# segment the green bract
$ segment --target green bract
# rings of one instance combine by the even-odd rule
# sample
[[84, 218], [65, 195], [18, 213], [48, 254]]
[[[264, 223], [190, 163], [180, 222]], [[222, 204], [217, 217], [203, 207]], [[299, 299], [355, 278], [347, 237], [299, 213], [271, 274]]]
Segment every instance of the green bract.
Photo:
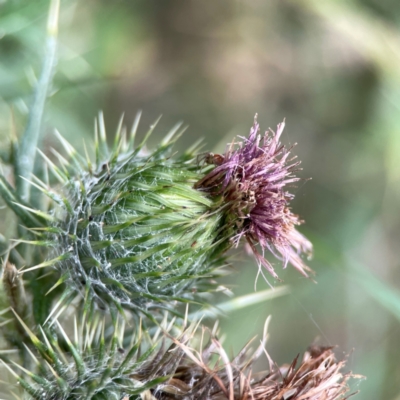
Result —
[[52, 259], [62, 275], [60, 282], [67, 283], [65, 296], [72, 298], [77, 291], [85, 293], [87, 304], [96, 303], [106, 308], [110, 305], [148, 312], [151, 307], [167, 306], [172, 300], [189, 301], [196, 299], [198, 293], [209, 289], [206, 280], [199, 278], [212, 278], [216, 267], [221, 267], [221, 255], [230, 245], [230, 232], [225, 225], [223, 212], [218, 211], [217, 199], [193, 187], [212, 166], [199, 162], [195, 148], [189, 150], [179, 157], [171, 157], [172, 144], [179, 135], [178, 128], [173, 129], [154, 151], [144, 151], [144, 143], [154, 126], [142, 143], [134, 147], [132, 138], [128, 143], [119, 129], [113, 149], [108, 149], [103, 128], [96, 146], [96, 163], [92, 166], [89, 160], [84, 161], [70, 145], [61, 139], [72, 159], [63, 169], [50, 165], [63, 187], [57, 195], [49, 193], [58, 206], [53, 209], [50, 226], [45, 229], [45, 236], [50, 237], [54, 255]]

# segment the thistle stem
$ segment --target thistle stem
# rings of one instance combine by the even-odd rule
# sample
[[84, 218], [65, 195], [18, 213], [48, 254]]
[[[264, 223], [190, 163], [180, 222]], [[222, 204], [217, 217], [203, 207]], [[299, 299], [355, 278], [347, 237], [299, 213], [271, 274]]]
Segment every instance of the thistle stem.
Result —
[[59, 8], [60, 0], [51, 0], [47, 28], [46, 48], [43, 63], [42, 71], [35, 90], [26, 128], [21, 140], [15, 164], [15, 172], [17, 191], [20, 198], [29, 202], [30, 192], [30, 186], [28, 182], [20, 177], [29, 179], [33, 170], [36, 152], [36, 149], [38, 145], [45, 104], [53, 76], [56, 56]]

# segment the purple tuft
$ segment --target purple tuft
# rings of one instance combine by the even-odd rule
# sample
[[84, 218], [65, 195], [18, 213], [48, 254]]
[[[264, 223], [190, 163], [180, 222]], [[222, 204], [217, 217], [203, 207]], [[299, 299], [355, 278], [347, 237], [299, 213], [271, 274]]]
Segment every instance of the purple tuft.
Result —
[[[266, 249], [283, 261], [285, 268], [288, 262], [306, 277], [312, 270], [302, 261], [301, 253], [312, 254], [312, 244], [300, 233], [296, 230], [296, 226], [302, 223], [298, 216], [292, 213], [289, 207], [289, 203], [295, 196], [285, 190], [285, 186], [301, 179], [294, 174], [301, 162], [295, 161], [296, 157], [289, 158], [290, 152], [279, 140], [285, 125], [284, 121], [278, 125], [276, 133], [271, 130], [266, 132], [264, 136], [259, 134], [260, 130], [256, 115], [248, 138], [242, 138], [242, 142], [231, 144], [224, 155], [212, 155], [215, 168], [196, 184], [197, 188], [208, 191], [211, 195], [221, 197], [223, 201], [223, 206], [229, 213], [228, 221], [234, 221], [236, 234], [232, 241], [236, 247], [241, 238], [245, 237], [259, 263], [264, 266], [274, 278], [279, 278], [271, 264], [263, 257]], [[258, 244], [261, 248], [261, 254], [257, 249]]]

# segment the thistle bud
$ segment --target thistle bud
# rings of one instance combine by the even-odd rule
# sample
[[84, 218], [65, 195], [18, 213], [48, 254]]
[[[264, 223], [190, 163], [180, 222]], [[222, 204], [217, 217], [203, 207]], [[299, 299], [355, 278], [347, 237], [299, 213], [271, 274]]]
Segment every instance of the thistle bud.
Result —
[[300, 258], [301, 252], [311, 251], [311, 245], [294, 227], [301, 222], [288, 208], [288, 202], [293, 196], [283, 190], [284, 185], [299, 179], [292, 175], [298, 164], [288, 159], [289, 153], [278, 141], [284, 125], [279, 125], [276, 135], [266, 134], [262, 140], [256, 120], [249, 137], [239, 144], [232, 144], [224, 155], [207, 154], [205, 158], [199, 157], [193, 148], [179, 157], [170, 157], [174, 131], [152, 152], [144, 151], [144, 141], [137, 147], [127, 144], [123, 136], [117, 137], [113, 151], [107, 148], [105, 134], [100, 135], [101, 140], [97, 147], [97, 161], [93, 168], [89, 162], [82, 163], [70, 145], [64, 145], [72, 158], [72, 171], [59, 169], [54, 171], [62, 179], [64, 197], [58, 201], [62, 207], [49, 231], [53, 233], [56, 255], [55, 260], [71, 293], [77, 290], [86, 292], [86, 300], [146, 312], [153, 306], [166, 305], [174, 300], [187, 302], [196, 299], [195, 294], [209, 289], [207, 278], [214, 277], [216, 267], [221, 266], [224, 252], [245, 237], [257, 258], [273, 276], [278, 277], [271, 265], [256, 249], [257, 245], [269, 250], [305, 274], [308, 269]]
[[113, 150], [108, 149], [104, 134], [100, 134], [100, 142], [96, 145], [97, 158], [95, 166], [81, 161], [70, 145], [64, 144], [72, 157], [67, 174], [61, 168], [54, 171], [63, 179], [63, 198], [58, 202], [63, 207], [55, 213], [55, 223], [48, 229], [52, 234], [56, 255], [54, 259], [71, 294], [77, 291], [85, 292], [88, 303], [96, 302], [106, 307], [110, 305], [146, 312], [154, 306], [168, 306], [173, 300], [192, 301], [196, 293], [209, 290], [208, 286], [198, 279], [215, 277], [215, 268], [221, 266], [221, 255], [230, 246], [229, 233], [224, 230], [224, 215], [214, 211], [213, 201], [208, 194], [193, 188], [202, 177], [203, 167], [199, 165], [195, 148], [190, 149], [179, 157], [171, 157], [172, 144], [180, 134], [175, 128], [159, 145], [153, 152], [144, 148], [145, 140], [135, 148], [131, 139], [128, 144], [123, 137], [117, 139]]

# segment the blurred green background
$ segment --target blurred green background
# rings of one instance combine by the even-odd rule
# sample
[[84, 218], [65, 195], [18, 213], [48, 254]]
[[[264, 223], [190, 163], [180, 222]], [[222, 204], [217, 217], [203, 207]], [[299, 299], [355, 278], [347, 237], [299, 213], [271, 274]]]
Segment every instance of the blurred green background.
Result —
[[[56, 143], [52, 133], [55, 127], [78, 148], [91, 141], [94, 119], [100, 109], [104, 111], [108, 132], [114, 132], [122, 112], [129, 126], [139, 109], [143, 110], [141, 133], [162, 113], [162, 119], [152, 140], [155, 144], [167, 129], [182, 119], [190, 127], [178, 146], [181, 150], [201, 137], [205, 138], [206, 149], [222, 152], [235, 135], [246, 135], [257, 111], [262, 129], [273, 128], [286, 117], [286, 126], [282, 140], [287, 144], [298, 143], [294, 151], [302, 161], [301, 177], [313, 179], [298, 183], [293, 208], [307, 223], [299, 229], [313, 241], [316, 251], [310, 265], [316, 272], [317, 285], [302, 277], [292, 269], [282, 271], [279, 262], [275, 265], [285, 283], [291, 285], [291, 294], [234, 313], [221, 321], [227, 347], [235, 352], [256, 334], [261, 335], [265, 318], [272, 314], [268, 352], [277, 363], [289, 362], [312, 342], [337, 345], [338, 357], [349, 353], [348, 368], [368, 378], [354, 389], [361, 389], [360, 400], [400, 400], [400, 270], [399, 266], [400, 230], [400, 111], [400, 3], [395, 0], [226, 0], [212, 1], [145, 0], [83, 1], [61, 1], [58, 59], [52, 94], [46, 109], [42, 147], [48, 148]], [[5, 157], [10, 145], [10, 134], [23, 132], [34, 83], [40, 71], [44, 50], [48, 1], [0, 0], [0, 153]], [[237, 296], [253, 292], [258, 268], [253, 259], [240, 252], [233, 258], [237, 273], [228, 281]], [[1, 209], [0, 231], [12, 236], [9, 226], [10, 216]], [[269, 288], [263, 280], [258, 279], [257, 290]]]

